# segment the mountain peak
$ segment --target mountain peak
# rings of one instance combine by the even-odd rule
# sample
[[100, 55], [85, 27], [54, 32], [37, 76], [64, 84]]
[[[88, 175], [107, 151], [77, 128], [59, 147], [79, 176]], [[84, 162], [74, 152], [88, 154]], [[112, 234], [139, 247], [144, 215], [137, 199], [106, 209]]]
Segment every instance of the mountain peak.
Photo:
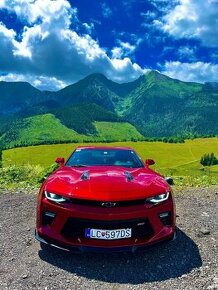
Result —
[[162, 81], [171, 79], [167, 76], [162, 74], [155, 70], [156, 71], [152, 71], [148, 72], [148, 74], [146, 75], [148, 79], [150, 79], [154, 81]]
[[29, 83], [25, 81], [0, 81], [0, 85], [3, 86], [12, 87], [10, 86], [23, 87], [30, 87], [35, 89], [37, 90], [39, 89], [37, 89]]
[[98, 80], [102, 81], [106, 82], [104, 81], [109, 81], [103, 74], [99, 73], [94, 73], [92, 74], [91, 74], [84, 78], [84, 80], [90, 81], [94, 80]]

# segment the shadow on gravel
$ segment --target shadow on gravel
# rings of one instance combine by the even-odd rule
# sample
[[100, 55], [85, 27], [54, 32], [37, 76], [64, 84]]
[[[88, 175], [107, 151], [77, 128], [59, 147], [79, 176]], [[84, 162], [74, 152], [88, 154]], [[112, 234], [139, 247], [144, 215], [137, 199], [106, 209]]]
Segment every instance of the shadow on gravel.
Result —
[[69, 254], [69, 252], [63, 252], [54, 248], [46, 250], [39, 250], [39, 257], [43, 260], [55, 266], [73, 274], [95, 280], [116, 283], [121, 283], [138, 284], [146, 282], [162, 281], [189, 273], [193, 268], [197, 268], [201, 266], [202, 262], [198, 247], [185, 233], [178, 229], [177, 239], [172, 242], [160, 245], [149, 249], [144, 252], [136, 253], [124, 253], [102, 254], [98, 253], [74, 254]]

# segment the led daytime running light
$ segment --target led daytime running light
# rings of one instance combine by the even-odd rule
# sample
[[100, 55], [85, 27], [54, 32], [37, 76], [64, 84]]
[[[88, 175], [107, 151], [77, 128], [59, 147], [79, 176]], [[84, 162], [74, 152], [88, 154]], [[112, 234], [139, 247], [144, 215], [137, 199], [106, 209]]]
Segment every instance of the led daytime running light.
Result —
[[168, 199], [169, 197], [169, 192], [163, 194], [161, 194], [147, 199], [148, 202], [153, 203], [159, 203], [164, 201]]
[[63, 196], [55, 194], [50, 192], [44, 191], [45, 192], [45, 196], [47, 199], [52, 201], [58, 203], [66, 202], [67, 200], [68, 199], [63, 197]]

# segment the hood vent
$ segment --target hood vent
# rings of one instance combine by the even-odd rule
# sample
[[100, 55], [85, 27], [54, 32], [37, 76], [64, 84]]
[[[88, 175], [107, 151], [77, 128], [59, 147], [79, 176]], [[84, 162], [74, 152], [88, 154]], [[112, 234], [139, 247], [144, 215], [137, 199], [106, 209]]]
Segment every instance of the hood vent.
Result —
[[131, 173], [127, 171], [126, 170], [125, 174], [127, 181], [132, 181], [134, 179]]
[[81, 179], [84, 180], [88, 180], [89, 178], [89, 171], [87, 170], [83, 172], [81, 176]]

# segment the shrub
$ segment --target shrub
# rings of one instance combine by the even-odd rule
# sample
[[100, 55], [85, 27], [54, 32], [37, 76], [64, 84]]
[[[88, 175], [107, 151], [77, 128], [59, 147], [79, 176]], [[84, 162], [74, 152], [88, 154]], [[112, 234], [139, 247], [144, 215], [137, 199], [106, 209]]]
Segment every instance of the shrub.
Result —
[[210, 166], [218, 164], [218, 160], [214, 154], [215, 153], [207, 153], [209, 154], [205, 154], [201, 157], [200, 162], [203, 166]]
[[11, 187], [18, 188], [23, 188], [31, 186], [35, 187], [39, 187], [42, 182], [56, 169], [58, 165], [53, 163], [50, 167], [44, 168], [39, 165], [33, 165], [27, 164], [22, 166], [18, 166], [12, 165], [13, 166], [4, 167], [0, 169], [0, 183], [2, 188], [7, 188]]

